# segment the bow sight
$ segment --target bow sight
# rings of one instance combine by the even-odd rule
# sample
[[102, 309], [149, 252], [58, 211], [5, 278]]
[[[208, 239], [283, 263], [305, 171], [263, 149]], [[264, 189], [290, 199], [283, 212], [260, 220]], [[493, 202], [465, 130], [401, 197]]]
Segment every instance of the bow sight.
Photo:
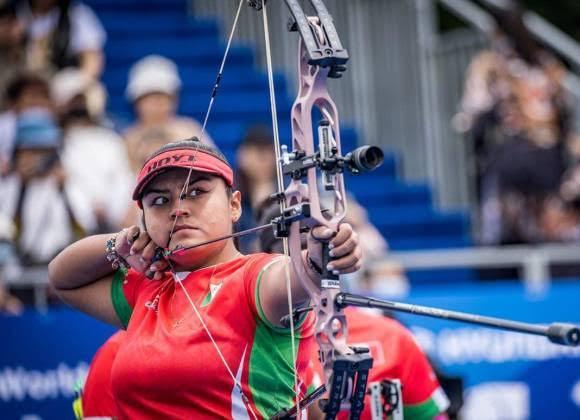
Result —
[[342, 173], [346, 170], [353, 174], [358, 174], [374, 170], [380, 166], [384, 160], [384, 154], [381, 148], [367, 145], [358, 148], [343, 156], [339, 154], [327, 121], [323, 120], [319, 126], [319, 150], [312, 155], [308, 155], [303, 151], [288, 152], [286, 144], [281, 146], [282, 152], [281, 156], [283, 174], [290, 177], [295, 180], [299, 180], [306, 177], [306, 171], [311, 168], [317, 168], [321, 170], [323, 174], [323, 184], [326, 190], [330, 190], [334, 189], [334, 181], [332, 176], [337, 174]]

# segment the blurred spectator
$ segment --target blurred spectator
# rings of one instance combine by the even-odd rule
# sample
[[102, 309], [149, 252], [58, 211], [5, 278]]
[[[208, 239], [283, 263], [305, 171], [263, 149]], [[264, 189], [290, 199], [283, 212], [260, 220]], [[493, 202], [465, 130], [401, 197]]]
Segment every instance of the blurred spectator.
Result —
[[94, 223], [90, 209], [82, 208], [84, 202], [66, 189], [66, 176], [60, 162], [59, 151], [61, 140], [61, 133], [51, 112], [45, 109], [33, 109], [22, 112], [18, 117], [15, 143], [13, 155], [14, 165], [13, 170], [0, 182], [0, 194], [3, 198], [0, 202], [0, 218], [4, 219], [0, 226], [15, 226], [15, 232], [12, 238], [21, 261], [24, 264], [45, 264], [64, 247], [93, 228]]
[[[238, 223], [239, 231], [256, 226], [257, 220], [256, 212], [277, 189], [276, 176], [276, 161], [271, 130], [264, 126], [257, 126], [248, 130], [237, 150], [236, 160], [237, 172], [236, 185], [242, 196], [242, 215]], [[242, 237], [239, 244], [243, 253], [253, 251], [252, 238]]]
[[162, 128], [152, 128], [142, 132], [142, 135], [136, 143], [134, 151], [134, 162], [135, 166], [131, 168], [135, 176], [136, 176], [149, 156], [164, 145], [174, 140], [171, 136], [169, 132]]
[[[133, 156], [130, 162], [131, 166], [130, 169], [133, 174], [132, 180], [136, 179], [138, 173], [149, 156], [159, 149], [162, 146], [174, 140], [166, 130], [162, 128], [152, 128], [141, 132], [141, 137], [137, 138], [134, 144], [133, 152]], [[141, 222], [141, 210], [132, 201], [122, 224], [124, 226], [139, 225]]]
[[91, 208], [97, 224], [94, 233], [115, 231], [121, 228], [129, 206], [128, 198], [134, 179], [129, 168], [126, 147], [121, 137], [112, 130], [100, 124], [104, 111], [105, 97], [104, 88], [81, 71], [74, 68], [68, 68], [61, 71], [54, 76], [51, 86], [52, 94], [64, 128], [64, 142], [62, 156], [62, 162], [67, 175], [67, 188], [74, 196], [84, 200], [87, 206]]
[[490, 8], [498, 28], [491, 41], [491, 50], [483, 52], [474, 59], [469, 67], [460, 111], [454, 121], [457, 128], [471, 135], [474, 142], [477, 188], [481, 214], [481, 241], [490, 244], [529, 243], [543, 241], [539, 220], [544, 212], [547, 198], [557, 190], [567, 164], [570, 112], [562, 85], [566, 70], [554, 57], [541, 47], [527, 30], [523, 22], [523, 9], [511, 1], [506, 9]]
[[370, 259], [374, 260], [383, 258], [388, 253], [388, 244], [379, 231], [370, 221], [366, 209], [358, 203], [355, 197], [347, 193], [347, 212], [345, 216], [345, 222], [350, 223], [362, 240], [361, 245], [365, 259]]
[[540, 218], [540, 228], [543, 236], [547, 241], [570, 242], [580, 241], [580, 165], [576, 165], [569, 170], [563, 177], [563, 181], [558, 191], [549, 198], [546, 202], [545, 209]]
[[17, 18], [15, 6], [10, 2], [6, 2], [0, 5], [0, 62], [3, 64], [0, 67], [0, 93], [4, 97], [6, 84], [17, 74], [24, 69], [24, 56], [23, 52], [24, 38], [24, 28]]
[[135, 172], [140, 169], [140, 161], [137, 155], [140, 141], [144, 136], [144, 134], [152, 129], [162, 130], [168, 134], [168, 138], [172, 141], [197, 136], [205, 143], [214, 144], [207, 131], [201, 135], [202, 127], [196, 120], [186, 117], [177, 116], [178, 98], [181, 82], [175, 63], [168, 59], [157, 55], [152, 55], [144, 58], [135, 63], [129, 72], [129, 80], [126, 92], [128, 100], [133, 104], [137, 118], [137, 120], [125, 133], [131, 167]]
[[17, 7], [17, 15], [26, 32], [26, 65], [28, 69], [50, 75], [60, 69], [71, 66], [79, 67], [89, 78], [98, 79], [102, 71], [104, 63], [102, 50], [106, 39], [106, 34], [99, 20], [93, 11], [87, 6], [79, 2], [68, 0], [20, 0]]
[[46, 108], [50, 109], [52, 105], [49, 86], [45, 79], [37, 75], [30, 73], [26, 73], [17, 76], [9, 82], [4, 99], [6, 106], [6, 111], [0, 114], [0, 174], [5, 174], [10, 168], [14, 140], [16, 133], [16, 123], [18, 114], [28, 109], [41, 108]]
[[24, 308], [23, 303], [16, 297], [11, 294], [8, 289], [4, 287], [4, 285], [0, 284], [0, 314], [19, 315], [23, 312]]

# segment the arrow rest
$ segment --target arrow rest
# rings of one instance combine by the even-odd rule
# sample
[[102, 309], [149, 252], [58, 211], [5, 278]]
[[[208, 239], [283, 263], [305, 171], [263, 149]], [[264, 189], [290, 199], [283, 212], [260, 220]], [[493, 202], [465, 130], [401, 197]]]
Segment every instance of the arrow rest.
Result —
[[291, 224], [310, 217], [310, 207], [309, 203], [301, 203], [297, 205], [283, 209], [282, 215], [275, 218], [271, 221], [275, 237], [280, 238], [289, 237]]

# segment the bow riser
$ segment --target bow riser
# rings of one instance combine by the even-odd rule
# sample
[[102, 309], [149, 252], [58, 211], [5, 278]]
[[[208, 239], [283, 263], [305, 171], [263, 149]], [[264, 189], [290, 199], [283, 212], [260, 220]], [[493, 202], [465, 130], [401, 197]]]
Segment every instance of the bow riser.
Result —
[[[292, 140], [293, 152], [302, 151], [307, 156], [312, 156], [321, 150], [315, 150], [314, 141], [314, 131], [312, 121], [312, 112], [317, 107], [329, 125], [328, 129], [332, 133], [336, 156], [341, 154], [340, 139], [340, 128], [337, 107], [327, 91], [326, 84], [329, 68], [312, 66], [307, 63], [306, 50], [301, 39], [299, 51], [299, 92], [291, 110]], [[338, 231], [338, 226], [344, 218], [347, 210], [346, 198], [343, 178], [341, 174], [333, 176], [333, 182], [332, 189], [335, 195], [334, 208], [327, 212], [323, 213], [318, 192], [317, 175], [317, 167], [312, 167], [307, 170], [308, 195], [302, 197], [304, 201], [310, 201], [311, 217], [316, 223], [327, 227], [334, 231]], [[294, 184], [302, 181], [293, 180]], [[297, 188], [290, 191], [300, 190]]]

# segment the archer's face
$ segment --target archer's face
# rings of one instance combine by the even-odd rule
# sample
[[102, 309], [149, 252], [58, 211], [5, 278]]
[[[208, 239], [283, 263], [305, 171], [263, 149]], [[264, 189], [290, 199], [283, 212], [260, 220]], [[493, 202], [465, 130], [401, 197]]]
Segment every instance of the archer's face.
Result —
[[[190, 246], [231, 233], [233, 223], [237, 221], [241, 213], [240, 198], [239, 192], [228, 194], [226, 185], [222, 178], [208, 174], [197, 172], [191, 172], [190, 181], [184, 192], [184, 186], [187, 176], [188, 170], [175, 168], [167, 171], [154, 178], [146, 188], [142, 199], [146, 228], [151, 238], [157, 245], [171, 249]], [[211, 253], [217, 252], [224, 247], [227, 241], [223, 241], [200, 247], [199, 252], [200, 258]], [[179, 199], [183, 190], [183, 200]]]

